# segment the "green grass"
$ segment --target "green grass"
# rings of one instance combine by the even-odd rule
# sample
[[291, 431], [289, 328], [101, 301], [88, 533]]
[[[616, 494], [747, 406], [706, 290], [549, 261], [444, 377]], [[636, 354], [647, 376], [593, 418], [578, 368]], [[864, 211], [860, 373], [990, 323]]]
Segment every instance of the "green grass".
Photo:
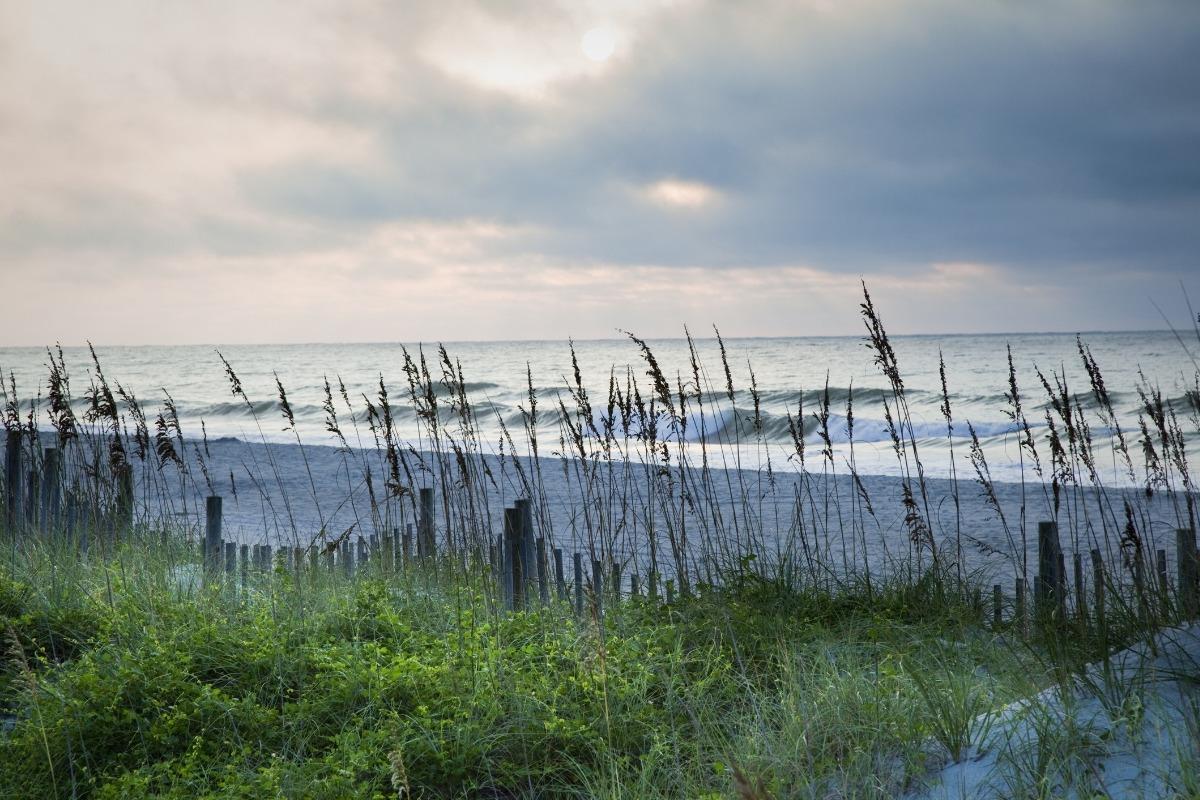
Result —
[[950, 682], [967, 697], [1012, 698], [1028, 687], [1030, 659], [981, 628], [977, 611], [931, 584], [822, 592], [787, 590], [755, 579], [668, 606], [634, 602], [608, 611], [603, 627], [576, 621], [565, 606], [503, 616], [464, 580], [435, 582], [423, 576], [341, 578], [323, 573], [297, 580], [279, 571], [240, 595], [226, 587], [180, 589], [167, 578], [182, 552], [126, 550], [111, 558], [82, 563], [37, 547], [0, 568], [0, 626], [6, 639], [0, 666], [0, 703], [20, 718], [15, 731], [0, 738], [0, 796], [43, 797], [725, 797], [889, 797], [944, 754], [932, 745], [958, 712], [930, 699], [930, 674]]

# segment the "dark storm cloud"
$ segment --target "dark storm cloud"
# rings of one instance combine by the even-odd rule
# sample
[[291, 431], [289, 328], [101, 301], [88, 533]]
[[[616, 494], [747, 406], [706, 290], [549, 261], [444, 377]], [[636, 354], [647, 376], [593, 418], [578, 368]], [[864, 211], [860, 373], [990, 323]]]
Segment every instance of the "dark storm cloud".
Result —
[[[521, 244], [545, 255], [582, 261], [748, 266], [799, 262], [848, 271], [958, 259], [1043, 268], [1064, 264], [1119, 268], [1133, 263], [1174, 272], [1190, 264], [1200, 247], [1200, 7], [1186, 2], [1112, 3], [1106, 2], [868, 4], [847, 12], [815, 13], [791, 3], [688, 6], [658, 16], [639, 32], [626, 59], [605, 76], [557, 86], [543, 102], [514, 99], [416, 69], [408, 79], [424, 82], [414, 103], [332, 109], [380, 138], [383, 158], [372, 166], [296, 163], [243, 176], [245, 192], [269, 210], [356, 226], [403, 218], [484, 218], [541, 228], [542, 234]], [[710, 210], [656, 209], [635, 190], [665, 177], [704, 182], [722, 193]]]

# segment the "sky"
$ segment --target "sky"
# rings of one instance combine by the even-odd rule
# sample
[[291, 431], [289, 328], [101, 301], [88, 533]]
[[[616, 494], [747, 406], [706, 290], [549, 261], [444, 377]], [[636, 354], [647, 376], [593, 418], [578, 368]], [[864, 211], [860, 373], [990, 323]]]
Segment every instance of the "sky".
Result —
[[716, 324], [730, 337], [858, 334], [860, 281], [865, 280], [893, 333], [1113, 330], [1164, 327], [1156, 303], [1180, 324], [1188, 322], [1181, 286], [1200, 299], [1200, 7], [1191, 0], [912, 0], [703, 0], [340, 2], [212, 0], [189, 2], [0, 0], [0, 345], [448, 340], [680, 335]]

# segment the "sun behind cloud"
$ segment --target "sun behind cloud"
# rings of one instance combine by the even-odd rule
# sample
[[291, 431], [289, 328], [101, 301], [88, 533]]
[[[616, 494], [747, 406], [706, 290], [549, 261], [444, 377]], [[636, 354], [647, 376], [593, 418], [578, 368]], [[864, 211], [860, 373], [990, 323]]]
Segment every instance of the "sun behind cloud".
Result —
[[583, 36], [580, 43], [581, 50], [587, 58], [598, 63], [604, 62], [613, 55], [616, 45], [616, 37], [611, 29], [604, 27], [595, 27], [587, 31]]

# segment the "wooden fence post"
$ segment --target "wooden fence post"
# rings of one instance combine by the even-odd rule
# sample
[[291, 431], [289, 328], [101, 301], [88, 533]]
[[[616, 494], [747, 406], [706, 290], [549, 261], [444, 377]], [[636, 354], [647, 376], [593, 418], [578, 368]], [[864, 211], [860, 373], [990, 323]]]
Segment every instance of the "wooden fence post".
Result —
[[537, 537], [536, 544], [537, 576], [538, 580], [540, 602], [544, 606], [550, 603], [548, 565], [544, 537]]
[[37, 527], [38, 523], [38, 519], [40, 488], [40, 474], [35, 468], [31, 468], [28, 472], [27, 477], [27, 496], [25, 502], [26, 521], [27, 525], [31, 529]]
[[504, 607], [510, 610], [517, 608], [517, 589], [518, 585], [516, 577], [517, 563], [517, 544], [516, 537], [512, 534], [510, 509], [504, 509], [505, 530], [504, 528], [504, 544], [501, 551], [504, 555], [503, 565], [500, 569], [500, 576], [503, 580], [504, 594]]
[[993, 626], [998, 629], [1002, 621], [1002, 588], [1000, 584], [993, 585]]
[[1198, 564], [1196, 542], [1196, 531], [1192, 528], [1177, 530], [1177, 552], [1178, 592], [1181, 608], [1185, 616], [1190, 619], [1196, 615], [1198, 603]]
[[1077, 552], [1073, 554], [1073, 570], [1075, 587], [1076, 615], [1081, 625], [1086, 625], [1088, 617], [1087, 611], [1086, 590], [1081, 554]]
[[515, 500], [514, 508], [516, 513], [517, 537], [521, 574], [521, 592], [524, 604], [527, 609], [530, 605], [532, 597], [536, 572], [536, 556], [534, 552], [533, 520], [532, 515], [532, 502], [526, 498]]
[[56, 448], [48, 447], [44, 449], [43, 466], [43, 475], [41, 485], [41, 525], [44, 533], [50, 533], [58, 527], [58, 522], [61, 491], [61, 452]]
[[1169, 599], [1169, 587], [1166, 552], [1165, 548], [1156, 550], [1156, 560], [1159, 594], [1160, 600], [1158, 604], [1161, 613], [1166, 614], [1170, 606]]
[[215, 578], [219, 567], [221, 555], [220, 550], [222, 538], [222, 498], [218, 496], [208, 496], [206, 503], [205, 568], [205, 572], [211, 577]]
[[15, 536], [18, 525], [23, 518], [21, 506], [23, 497], [23, 486], [22, 451], [21, 446], [22, 430], [7, 430], [5, 458], [6, 522], [10, 535]]
[[224, 541], [224, 571], [227, 582], [231, 587], [235, 586], [234, 581], [235, 572], [237, 564], [237, 544], [232, 541]]
[[516, 507], [504, 508], [503, 516], [504, 548], [506, 559], [506, 590], [510, 598], [512, 608], [523, 607], [526, 601], [522, 577], [523, 573], [522, 555], [523, 551], [520, 540], [520, 513]]
[[592, 566], [592, 581], [593, 599], [595, 616], [598, 621], [603, 619], [603, 608], [604, 576], [601, 561], [593, 559]]
[[419, 491], [420, 506], [421, 512], [419, 520], [418, 539], [417, 547], [418, 551], [418, 558], [423, 561], [432, 558], [436, 552], [434, 513], [434, 491], [432, 487], [422, 487]]
[[1056, 522], [1042, 520], [1038, 525], [1038, 553], [1039, 573], [1036, 579], [1036, 612], [1040, 621], [1045, 621], [1055, 613], [1063, 599], [1062, 583], [1063, 579], [1059, 567], [1062, 554]]
[[1097, 629], [1103, 629], [1105, 622], [1105, 600], [1106, 592], [1103, 560], [1099, 549], [1091, 549], [1091, 556], [1093, 575], [1093, 603]]
[[578, 551], [573, 554], [574, 582], [575, 595], [574, 599], [575, 613], [577, 617], [581, 617], [583, 610], [583, 577], [582, 556]]
[[244, 591], [248, 585], [249, 557], [250, 550], [247, 544], [241, 544], [239, 548], [240, 557], [239, 562], [240, 581]]
[[117, 519], [117, 525], [121, 530], [123, 534], [128, 532], [132, 528], [134, 508], [133, 469], [131, 464], [125, 463], [118, 469], [117, 476], [118, 489], [116, 513]]
[[557, 599], [561, 602], [565, 601], [567, 592], [564, 572], [563, 553], [561, 548], [555, 548], [553, 552], [554, 562], [555, 578], [557, 593]]
[[1025, 579], [1018, 577], [1015, 581], [1015, 592], [1014, 615], [1018, 629], [1023, 636], [1027, 630], [1026, 623], [1026, 594]]
[[69, 544], [77, 546], [76, 539], [76, 529], [78, 518], [78, 501], [75, 492], [69, 490], [67, 495], [64, 528], [65, 538]]

